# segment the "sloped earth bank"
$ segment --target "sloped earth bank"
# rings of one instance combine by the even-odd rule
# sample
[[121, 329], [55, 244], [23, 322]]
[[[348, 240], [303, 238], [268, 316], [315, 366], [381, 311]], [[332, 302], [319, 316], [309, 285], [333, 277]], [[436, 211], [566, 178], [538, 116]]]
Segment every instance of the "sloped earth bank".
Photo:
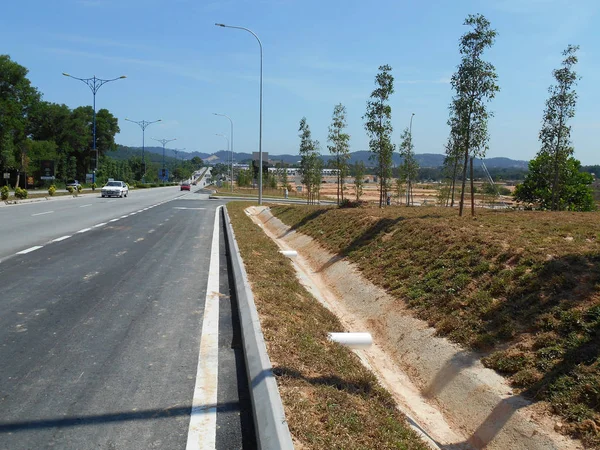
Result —
[[363, 363], [372, 369], [384, 387], [392, 393], [401, 411], [405, 413], [414, 427], [442, 449], [450, 450], [468, 448], [541, 450], [556, 449], [583, 449], [581, 443], [554, 432], [557, 419], [549, 415], [542, 404], [532, 404], [521, 396], [513, 395], [510, 387], [502, 377], [482, 365], [477, 355], [467, 351], [443, 338], [434, 336], [434, 330], [421, 320], [414, 319], [400, 303], [363, 278], [353, 266], [343, 259], [326, 251], [310, 238], [292, 230], [271, 214], [269, 207], [250, 207], [245, 212], [284, 250], [296, 250], [299, 256], [293, 260], [299, 278], [314, 296], [337, 315], [348, 331], [367, 331], [373, 335], [374, 344], [370, 349], [356, 351]]

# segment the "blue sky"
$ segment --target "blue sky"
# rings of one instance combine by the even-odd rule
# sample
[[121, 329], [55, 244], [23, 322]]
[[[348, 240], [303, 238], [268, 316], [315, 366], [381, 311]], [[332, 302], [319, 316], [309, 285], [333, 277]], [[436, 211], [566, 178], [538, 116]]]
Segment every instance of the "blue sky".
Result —
[[334, 105], [341, 102], [347, 107], [351, 151], [369, 149], [363, 118], [378, 66], [388, 63], [393, 69], [396, 91], [391, 100], [395, 143], [414, 112], [413, 137], [416, 153], [441, 153], [449, 131], [446, 123], [452, 91], [449, 80], [459, 61], [458, 39], [467, 30], [462, 24], [468, 14], [483, 13], [499, 33], [495, 46], [484, 56], [496, 66], [501, 91], [488, 107], [496, 114], [489, 124], [491, 138], [488, 156], [527, 160], [534, 157], [539, 148], [538, 134], [548, 87], [553, 83], [552, 70], [560, 65], [562, 50], [569, 44], [581, 45], [577, 73], [582, 77], [577, 88], [579, 96], [576, 116], [571, 122], [575, 155], [584, 165], [600, 163], [598, 106], [600, 102], [600, 32], [597, 27], [600, 4], [597, 0], [461, 0], [397, 1], [197, 0], [22, 0], [3, 3], [0, 31], [0, 51], [29, 69], [29, 78], [49, 102], [64, 103], [72, 108], [92, 103], [92, 92], [83, 83], [60, 75], [64, 71], [78, 77], [114, 78], [124, 74], [128, 78], [104, 85], [96, 95], [97, 108], [108, 108], [119, 120], [118, 144], [141, 147], [142, 131], [137, 125], [122, 120], [126, 117], [137, 121], [162, 119], [161, 123], [150, 125], [146, 131], [146, 146], [157, 144], [151, 138], [177, 139], [167, 147], [210, 153], [227, 148], [226, 140], [214, 134], [229, 134], [230, 122], [212, 112], [228, 114], [234, 121], [234, 151], [249, 152], [258, 150], [259, 46], [253, 36], [245, 31], [215, 27], [215, 22], [250, 28], [262, 39], [264, 55], [263, 150], [271, 155], [298, 153], [298, 122], [305, 115], [315, 138], [321, 142], [323, 155], [327, 153], [327, 131]]

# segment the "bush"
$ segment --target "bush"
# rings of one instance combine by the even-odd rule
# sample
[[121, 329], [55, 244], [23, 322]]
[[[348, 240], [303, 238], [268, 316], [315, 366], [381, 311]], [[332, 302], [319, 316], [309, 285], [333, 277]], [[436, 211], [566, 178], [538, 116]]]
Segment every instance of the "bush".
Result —
[[19, 187], [16, 187], [15, 190], [15, 197], [21, 199], [26, 199], [28, 195], [28, 191]]
[[80, 184], [78, 185], [77, 186], [77, 192], [79, 193], [81, 192], [83, 188], [81, 184]]
[[94, 192], [97, 187], [97, 185], [95, 182], [91, 184], [91, 187]]
[[48, 193], [50, 196], [54, 196], [54, 195], [56, 191], [56, 187], [53, 185], [51, 185], [48, 189]]
[[73, 194], [74, 190], [73, 186], [67, 186], [66, 188], [69, 193], [72, 194]]
[[10, 192], [8, 186], [2, 186], [4, 187], [0, 188], [0, 196], [1, 200], [7, 200], [9, 196]]
[[340, 202], [339, 207], [340, 208], [355, 208], [367, 205], [369, 203], [365, 201], [354, 201], [347, 198], [345, 198]]

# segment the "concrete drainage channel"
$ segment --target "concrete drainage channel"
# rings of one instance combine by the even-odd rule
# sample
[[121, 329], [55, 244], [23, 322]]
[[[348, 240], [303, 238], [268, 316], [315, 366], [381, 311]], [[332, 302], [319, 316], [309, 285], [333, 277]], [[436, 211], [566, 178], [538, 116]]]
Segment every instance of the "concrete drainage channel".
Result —
[[[348, 331], [367, 331], [373, 335], [375, 345], [368, 349], [355, 351], [365, 365], [373, 371], [383, 385], [395, 398], [399, 409], [407, 416], [409, 422], [433, 448], [449, 449], [512, 449], [516, 450], [583, 449], [581, 444], [555, 432], [553, 428], [556, 421], [538, 406], [513, 393], [504, 379], [493, 371], [483, 367], [477, 356], [442, 338], [436, 337], [426, 323], [413, 318], [401, 303], [361, 277], [357, 269], [336, 255], [328, 253], [310, 238], [293, 231], [271, 214], [268, 207], [250, 207], [245, 212], [286, 252], [296, 251], [298, 256], [292, 260], [300, 280], [315, 297], [338, 316]], [[238, 261], [235, 275], [236, 289], [251, 300], [244, 307], [240, 300], [240, 313], [246, 348], [246, 361], [252, 373], [249, 377], [253, 398], [260, 402], [256, 390], [264, 380], [263, 389], [272, 389], [262, 400], [262, 405], [255, 405], [255, 414], [265, 414], [271, 430], [286, 441], [267, 448], [292, 448], [275, 381], [272, 375], [251, 293], [244, 278], [243, 265]], [[252, 367], [250, 352], [264, 351], [262, 367]], [[239, 258], [229, 223], [228, 230], [231, 248]], [[274, 401], [271, 412], [264, 398]], [[256, 422], [257, 434], [265, 433]], [[250, 335], [253, 326], [255, 337]]]

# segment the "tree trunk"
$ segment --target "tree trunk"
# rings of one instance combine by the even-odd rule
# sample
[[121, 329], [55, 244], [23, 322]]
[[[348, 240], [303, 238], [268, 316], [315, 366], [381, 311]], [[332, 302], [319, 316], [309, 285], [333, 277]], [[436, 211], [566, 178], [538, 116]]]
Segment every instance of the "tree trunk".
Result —
[[558, 208], [558, 203], [557, 199], [558, 195], [559, 173], [559, 165], [560, 147], [560, 143], [562, 131], [562, 126], [563, 122], [562, 117], [562, 110], [561, 112], [561, 117], [559, 123], [559, 128], [557, 136], [557, 141], [555, 153], [554, 164], [554, 178], [552, 188], [552, 202], [551, 209], [555, 212]]
[[474, 183], [473, 174], [474, 176], [473, 169], [473, 157], [471, 157], [470, 160], [470, 178], [471, 198], [471, 208], [472, 216], [476, 215], [475, 214], [474, 189]]
[[459, 207], [459, 216], [463, 215], [464, 202], [464, 198], [466, 183], [466, 179], [467, 169], [469, 157], [468, 146], [465, 149], [464, 163], [463, 167], [462, 176], [462, 187], [460, 200]]
[[458, 157], [455, 157], [453, 174], [451, 192], [451, 202], [450, 206], [452, 207], [454, 206], [455, 192], [455, 188], [457, 175], [458, 169]]

